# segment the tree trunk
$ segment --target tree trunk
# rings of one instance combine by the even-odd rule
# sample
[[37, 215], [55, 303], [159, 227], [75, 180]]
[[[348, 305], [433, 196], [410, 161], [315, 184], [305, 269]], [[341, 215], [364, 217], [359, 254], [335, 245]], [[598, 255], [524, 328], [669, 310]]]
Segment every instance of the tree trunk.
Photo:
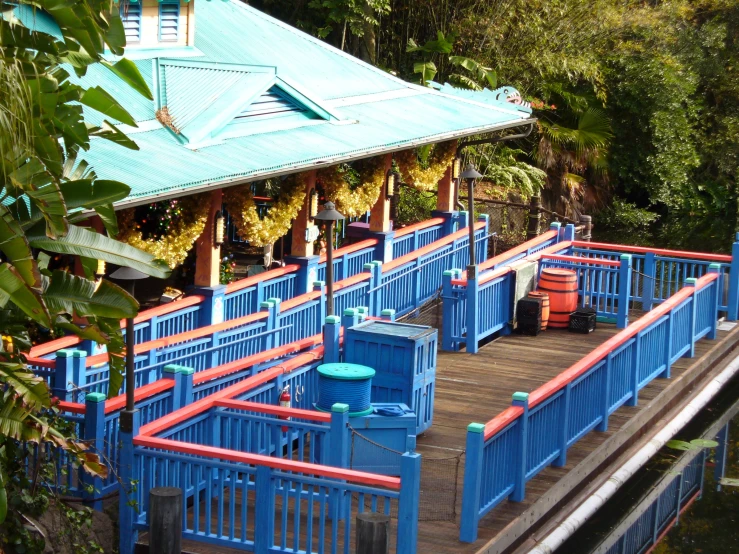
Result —
[[[375, 25], [365, 20], [363, 24], [363, 37], [361, 37], [360, 46], [360, 57], [362, 60], [372, 64], [376, 64], [376, 32]], [[369, 2], [365, 2], [363, 6], [363, 10], [366, 17], [371, 18], [375, 17], [374, 11]]]

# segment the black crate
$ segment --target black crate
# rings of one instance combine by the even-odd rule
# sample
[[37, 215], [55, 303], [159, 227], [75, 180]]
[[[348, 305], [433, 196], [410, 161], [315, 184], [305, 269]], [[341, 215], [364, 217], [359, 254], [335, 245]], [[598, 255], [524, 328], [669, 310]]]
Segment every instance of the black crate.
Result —
[[542, 300], [540, 299], [523, 298], [517, 302], [516, 317], [517, 321], [528, 320], [537, 320], [541, 321], [542, 313]]
[[596, 327], [596, 311], [590, 308], [583, 308], [572, 313], [570, 317], [568, 329], [570, 332], [584, 334], [592, 333]]
[[536, 321], [528, 321], [524, 322], [518, 321], [516, 330], [520, 334], [531, 336], [537, 336], [541, 331], [541, 320]]

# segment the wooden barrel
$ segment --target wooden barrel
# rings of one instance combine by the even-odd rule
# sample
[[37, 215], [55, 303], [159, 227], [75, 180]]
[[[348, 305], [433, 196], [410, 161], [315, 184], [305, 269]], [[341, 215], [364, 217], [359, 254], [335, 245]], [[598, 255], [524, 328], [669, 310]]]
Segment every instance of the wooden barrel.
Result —
[[569, 324], [569, 318], [571, 313], [577, 309], [578, 294], [577, 289], [578, 285], [577, 280], [577, 274], [571, 270], [550, 268], [542, 270], [539, 280], [539, 285], [537, 290], [548, 293], [550, 306], [548, 326], [551, 328], [567, 328]]
[[529, 298], [536, 299], [540, 299], [542, 302], [541, 327], [541, 330], [546, 330], [550, 315], [550, 305], [549, 294], [545, 292], [537, 291], [531, 291], [528, 295]]

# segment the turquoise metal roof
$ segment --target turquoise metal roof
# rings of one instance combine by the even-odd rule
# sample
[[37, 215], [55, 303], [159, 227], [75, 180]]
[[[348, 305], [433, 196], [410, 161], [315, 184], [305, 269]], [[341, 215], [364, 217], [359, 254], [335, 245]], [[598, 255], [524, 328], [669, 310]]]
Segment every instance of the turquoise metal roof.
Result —
[[[142, 98], [104, 67], [91, 67], [81, 83], [102, 86], [121, 102], [139, 123], [138, 129], [123, 128], [141, 149], [133, 152], [104, 140], [94, 138], [91, 150], [83, 155], [101, 178], [122, 180], [133, 188], [130, 197], [117, 205], [134, 204], [217, 186], [224, 186], [445, 140], [521, 125], [532, 120], [528, 106], [522, 104], [514, 89], [474, 92], [436, 84], [437, 90], [407, 83], [235, 0], [195, 3], [195, 50], [176, 60], [178, 50], [168, 49], [139, 51], [137, 56], [152, 55], [135, 61], [154, 93], [154, 102]], [[32, 18], [20, 11], [22, 20], [48, 32], [52, 28], [39, 12]], [[156, 118], [156, 111], [166, 106], [175, 128], [165, 128]], [[269, 102], [299, 105], [303, 109], [290, 112], [284, 106], [263, 110]], [[93, 124], [101, 121], [100, 114], [87, 110], [86, 115]]]

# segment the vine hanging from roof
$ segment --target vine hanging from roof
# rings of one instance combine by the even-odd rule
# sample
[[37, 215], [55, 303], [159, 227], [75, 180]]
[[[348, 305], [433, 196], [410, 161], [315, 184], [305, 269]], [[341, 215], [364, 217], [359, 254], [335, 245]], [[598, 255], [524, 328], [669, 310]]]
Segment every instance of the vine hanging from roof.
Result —
[[435, 190], [439, 181], [443, 178], [445, 173], [456, 155], [456, 141], [449, 141], [435, 144], [428, 155], [426, 167], [420, 162], [417, 150], [408, 150], [395, 154], [394, 158], [403, 176], [405, 183], [421, 191], [428, 191]]
[[347, 217], [356, 217], [362, 215], [371, 209], [377, 201], [385, 181], [385, 161], [384, 156], [377, 156], [363, 162], [360, 169], [357, 173], [358, 184], [353, 187], [350, 181], [350, 171], [345, 165], [338, 165], [319, 170], [317, 174], [317, 180], [322, 187], [326, 198], [335, 203], [337, 210]]
[[271, 205], [268, 212], [264, 218], [259, 217], [252, 190], [250, 185], [229, 188], [224, 191], [224, 205], [229, 214], [239, 236], [254, 246], [264, 246], [272, 244], [287, 233], [303, 204], [306, 195], [305, 186], [305, 173], [289, 175], [281, 184], [278, 197]]
[[119, 230], [118, 239], [151, 254], [157, 258], [163, 260], [173, 269], [182, 264], [198, 238], [205, 229], [210, 203], [206, 195], [201, 194], [170, 201], [163, 206], [155, 205], [149, 207], [156, 221], [151, 222], [157, 227], [155, 235], [145, 238], [142, 224], [146, 224], [148, 220], [137, 221], [135, 208], [123, 210], [117, 213]]

